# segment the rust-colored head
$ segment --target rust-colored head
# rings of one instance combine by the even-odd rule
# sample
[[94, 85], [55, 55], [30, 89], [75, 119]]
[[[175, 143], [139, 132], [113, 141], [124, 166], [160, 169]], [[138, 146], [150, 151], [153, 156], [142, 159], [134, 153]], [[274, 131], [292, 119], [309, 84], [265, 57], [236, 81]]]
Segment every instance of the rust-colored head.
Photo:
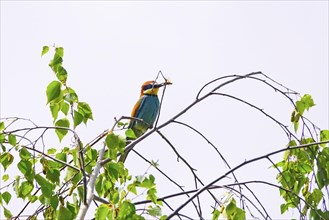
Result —
[[158, 93], [159, 88], [165, 85], [169, 85], [172, 84], [172, 83], [168, 81], [167, 83], [167, 81], [163, 83], [158, 84], [156, 81], [152, 80], [151, 81], [147, 81], [141, 86], [141, 90], [140, 95], [141, 96], [145, 94], [152, 95], [157, 95]]

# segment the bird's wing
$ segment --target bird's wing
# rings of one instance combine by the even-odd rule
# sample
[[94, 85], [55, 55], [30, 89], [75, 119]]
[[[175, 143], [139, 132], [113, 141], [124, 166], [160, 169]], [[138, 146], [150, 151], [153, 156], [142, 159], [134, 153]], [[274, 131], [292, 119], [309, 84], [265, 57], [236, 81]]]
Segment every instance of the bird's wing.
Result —
[[136, 117], [137, 113], [138, 110], [140, 106], [142, 101], [142, 97], [140, 98], [139, 99], [135, 104], [131, 113], [131, 117]]
[[[134, 106], [131, 114], [131, 117], [139, 118], [140, 113], [143, 108], [145, 104], [145, 97], [143, 96], [139, 98], [139, 99]], [[129, 128], [133, 127], [133, 126], [136, 122], [136, 120], [131, 120], [129, 126], [128, 126]]]

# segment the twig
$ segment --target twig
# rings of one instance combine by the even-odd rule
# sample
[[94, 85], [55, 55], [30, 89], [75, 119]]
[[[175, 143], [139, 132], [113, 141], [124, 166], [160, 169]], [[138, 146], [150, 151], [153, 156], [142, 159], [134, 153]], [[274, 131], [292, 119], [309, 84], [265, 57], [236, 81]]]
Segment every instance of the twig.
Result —
[[[166, 141], [166, 142], [172, 149], [175, 153], [179, 159], [181, 159], [184, 163], [190, 170], [193, 176], [194, 176], [196, 188], [197, 188], [197, 184], [196, 181], [200, 182], [200, 184], [204, 185], [200, 178], [196, 175], [195, 170], [178, 152], [168, 139], [159, 131], [156, 132]], [[209, 191], [208, 191], [209, 193], [218, 204], [220, 204], [216, 197]], [[202, 216], [198, 209], [195, 207], [198, 214], [201, 219], [202, 217]], [[200, 204], [198, 199], [198, 205], [200, 209]]]
[[[18, 216], [22, 216], [21, 215], [31, 202], [32, 201], [28, 201], [23, 208], [17, 215], [17, 216], [11, 218], [13, 219], [17, 219], [20, 217]], [[38, 188], [33, 195], [34, 196], [39, 192], [41, 188]]]

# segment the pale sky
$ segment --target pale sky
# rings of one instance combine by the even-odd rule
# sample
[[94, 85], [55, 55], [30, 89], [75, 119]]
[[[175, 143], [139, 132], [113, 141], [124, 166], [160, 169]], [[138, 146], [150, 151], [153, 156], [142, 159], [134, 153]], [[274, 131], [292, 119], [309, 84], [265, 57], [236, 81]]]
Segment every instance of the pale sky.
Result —
[[[160, 69], [174, 84], [166, 89], [160, 121], [165, 122], [192, 102], [200, 88], [210, 80], [229, 74], [244, 74], [259, 71], [301, 94], [311, 93], [316, 104], [306, 116], [322, 129], [328, 128], [328, 1], [178, 1], [125, 1], [121, 2], [103, 1], [52, 1], [1, 1], [1, 117], [17, 116], [31, 119], [39, 125], [51, 125], [52, 119], [46, 103], [45, 88], [55, 77], [48, 66], [50, 56], [40, 57], [42, 45], [52, 45], [63, 46], [65, 51], [63, 66], [68, 70], [68, 84], [78, 92], [80, 101], [87, 101], [93, 110], [95, 120], [78, 129], [83, 142], [87, 142], [114, 124], [114, 117], [128, 116], [139, 95], [140, 85], [145, 81], [154, 79]], [[200, 130], [215, 144], [232, 166], [240, 164], [244, 161], [284, 147], [288, 143], [285, 135], [278, 127], [262, 115], [232, 100], [218, 97], [212, 97], [185, 114], [179, 119]], [[162, 131], [197, 171], [205, 185], [228, 170], [205, 141], [185, 128], [171, 124]], [[193, 189], [195, 182], [182, 162], [177, 162], [174, 154], [170, 148], [158, 135], [154, 134], [134, 148], [150, 160], [159, 160], [160, 168], [188, 190]], [[256, 104], [288, 125], [292, 106], [276, 93], [261, 85], [247, 80], [233, 85], [225, 91]], [[279, 190], [257, 185], [252, 187], [273, 219], [298, 218], [297, 210], [281, 217]], [[268, 162], [260, 162], [245, 168], [237, 173], [241, 181], [262, 179], [274, 183], [276, 174]], [[180, 191], [154, 169], [147, 171], [155, 175], [160, 197]], [[149, 166], [132, 152], [125, 163], [133, 176], [142, 175]], [[210, 218], [213, 203], [205, 193], [202, 203], [204, 207], [204, 217]], [[174, 208], [188, 198], [182, 198], [172, 203]], [[192, 213], [190, 205], [183, 213]], [[219, 198], [224, 191], [215, 191]], [[87, 215], [93, 216], [92, 208]], [[257, 212], [252, 211], [257, 217], [261, 217]], [[281, 154], [273, 159], [280, 160]], [[165, 214], [171, 213], [164, 207]], [[61, 149], [63, 145], [53, 146]]]

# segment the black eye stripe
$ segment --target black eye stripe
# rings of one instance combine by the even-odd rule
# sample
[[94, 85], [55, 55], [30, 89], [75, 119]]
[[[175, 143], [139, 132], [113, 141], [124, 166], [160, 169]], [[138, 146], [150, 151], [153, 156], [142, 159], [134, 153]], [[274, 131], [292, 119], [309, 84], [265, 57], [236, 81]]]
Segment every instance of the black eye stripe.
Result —
[[145, 85], [143, 88], [144, 91], [152, 88], [153, 86], [153, 84], [147, 84], [149, 85]]

